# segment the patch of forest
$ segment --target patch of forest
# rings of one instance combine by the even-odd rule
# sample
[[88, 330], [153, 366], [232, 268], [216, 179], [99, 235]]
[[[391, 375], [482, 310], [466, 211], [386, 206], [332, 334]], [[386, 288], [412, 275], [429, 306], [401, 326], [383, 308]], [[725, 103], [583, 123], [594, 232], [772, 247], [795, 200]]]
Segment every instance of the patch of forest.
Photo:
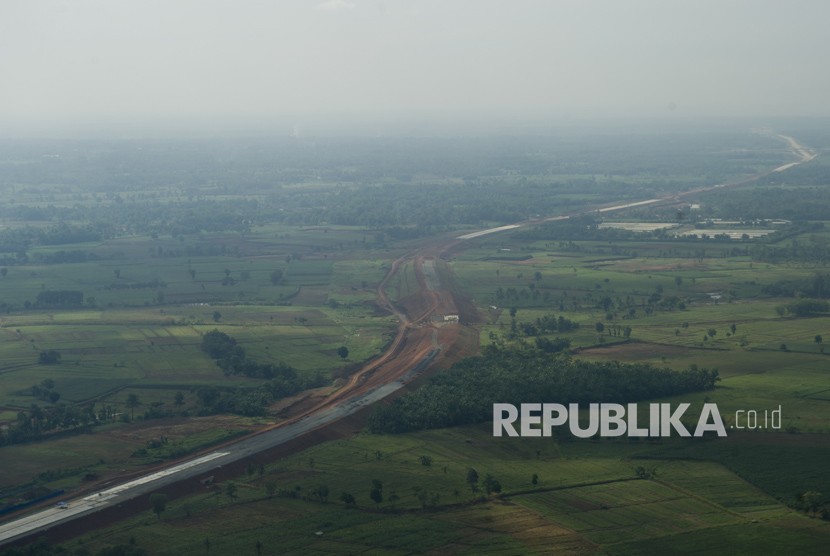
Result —
[[432, 378], [427, 384], [387, 405], [377, 408], [370, 417], [368, 428], [372, 433], [400, 433], [491, 421], [493, 403], [510, 403], [516, 405], [523, 403], [627, 403], [713, 389], [719, 379], [718, 370], [693, 366], [680, 372], [643, 363], [593, 362], [576, 360], [562, 354], [552, 356], [536, 350], [500, 349], [490, 347], [482, 356], [463, 359], [446, 372]]
[[[742, 133], [708, 133], [701, 130], [669, 135], [616, 132], [575, 135], [491, 137], [391, 137], [377, 138], [241, 139], [234, 141], [36, 141], [25, 144], [0, 142], [0, 159], [16, 163], [0, 165], [0, 188], [11, 192], [6, 203], [0, 204], [0, 218], [23, 225], [0, 230], [0, 264], [9, 265], [25, 260], [27, 251], [35, 246], [74, 244], [137, 234], [182, 236], [208, 232], [247, 232], [255, 226], [273, 222], [295, 225], [331, 224], [365, 226], [384, 232], [391, 238], [429, 233], [451, 226], [511, 223], [539, 215], [559, 214], [583, 206], [592, 199], [639, 199], [725, 180], [748, 173], [758, 164], [773, 166], [787, 158], [765, 151], [773, 140]], [[734, 145], [745, 145], [746, 158], [734, 156]], [[81, 256], [77, 253], [59, 257], [61, 262]]]

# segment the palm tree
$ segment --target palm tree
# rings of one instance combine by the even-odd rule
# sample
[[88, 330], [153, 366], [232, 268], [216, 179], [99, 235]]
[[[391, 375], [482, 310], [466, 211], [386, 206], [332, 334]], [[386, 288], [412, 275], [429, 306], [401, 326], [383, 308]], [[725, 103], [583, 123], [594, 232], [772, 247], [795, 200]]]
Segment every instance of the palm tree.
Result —
[[127, 399], [127, 405], [131, 410], [131, 422], [134, 418], [134, 408], [139, 405], [142, 405], [138, 397], [135, 393], [130, 393]]

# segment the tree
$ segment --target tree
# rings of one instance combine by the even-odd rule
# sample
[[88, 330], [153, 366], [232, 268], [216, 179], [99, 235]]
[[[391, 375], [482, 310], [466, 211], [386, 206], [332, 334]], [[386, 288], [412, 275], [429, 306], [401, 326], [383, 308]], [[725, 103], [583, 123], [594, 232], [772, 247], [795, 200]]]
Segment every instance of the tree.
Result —
[[142, 405], [138, 397], [134, 392], [128, 395], [127, 401], [127, 405], [131, 410], [131, 420], [135, 419], [134, 418], [134, 408], [139, 405]]
[[603, 323], [601, 322], [597, 322], [595, 325], [595, 330], [599, 333], [601, 334], [604, 331], [605, 327]]
[[270, 498], [273, 497], [277, 490], [277, 486], [276, 482], [272, 481], [268, 481], [265, 486], [267, 496]]
[[830, 312], [830, 303], [825, 301], [808, 299], [802, 299], [786, 306], [786, 311], [791, 314], [800, 317], [812, 316], [818, 314]]
[[380, 504], [383, 500], [383, 497], [382, 490], [373, 487], [370, 491], [370, 497], [376, 504]]
[[214, 311], [212, 317], [214, 321], [215, 322], [219, 322], [221, 319], [222, 318], [222, 314], [218, 311]]
[[800, 505], [804, 511], [815, 514], [820, 507], [823, 497], [820, 492], [812, 491], [806, 491], [799, 496]]
[[432, 463], [432, 457], [427, 455], [421, 455], [419, 459], [422, 466], [430, 467]]
[[342, 492], [340, 498], [341, 502], [342, 500], [346, 506], [352, 506], [356, 505], [356, 500], [354, 496], [350, 493], [344, 492]]
[[231, 482], [228, 482], [225, 487], [225, 494], [232, 500], [236, 498], [237, 487], [235, 483]]
[[3, 278], [5, 278], [8, 272], [8, 270], [6, 267], [2, 267], [1, 269], [0, 267], [0, 276], [1, 274]]
[[635, 470], [635, 476], [641, 479], [652, 479], [657, 476], [656, 468], [647, 468], [643, 466], [638, 466]]
[[60, 353], [54, 350], [49, 350], [47, 351], [42, 351], [39, 353], [38, 362], [41, 364], [45, 364], [49, 365], [58, 364], [61, 359]]
[[241, 360], [245, 358], [245, 352], [237, 343], [235, 339], [224, 333], [215, 329], [205, 334], [202, 338], [201, 349], [213, 359], [237, 359]]
[[822, 336], [820, 335], [816, 335], [814, 338], [814, 342], [817, 344], [822, 344], [823, 340]]
[[326, 503], [328, 499], [329, 493], [329, 488], [326, 484], [321, 484], [317, 489], [317, 494], [319, 498], [322, 503]]
[[55, 307], [59, 308], [72, 307], [79, 307], [83, 305], [84, 299], [84, 295], [82, 291], [72, 290], [44, 290], [37, 294], [35, 305], [39, 307]]
[[121, 274], [121, 270], [119, 269], [114, 269], [113, 271], [116, 278], [116, 279], [120, 279]]
[[275, 270], [270, 273], [270, 280], [273, 285], [278, 285], [282, 282], [283, 278], [283, 272], [280, 268]]
[[337, 349], [337, 354], [344, 360], [348, 357], [349, 353], [349, 351], [347, 347], [346, 346], [342, 346]]
[[175, 395], [174, 402], [175, 406], [179, 406], [183, 405], [184, 401], [184, 395], [181, 391], [177, 391]]
[[603, 296], [599, 303], [603, 310], [607, 312], [607, 320], [613, 319], [613, 314], [609, 312], [612, 308], [614, 304], [613, 300], [608, 296]]
[[709, 328], [707, 331], [707, 335], [711, 338], [712, 338], [717, 334], [717, 330], [713, 328]]
[[538, 474], [534, 473], [532, 476], [532, 478], [531, 482], [533, 485], [537, 485], [539, 481], [539, 479]]
[[470, 487], [472, 492], [476, 492], [478, 489], [479, 476], [477, 471], [471, 467], [467, 470], [466, 481]]
[[160, 493], [150, 494], [150, 503], [153, 511], [157, 516], [160, 521], [160, 515], [165, 511], [168, 501], [168, 497], [164, 494]]
[[734, 323], [730, 325], [730, 329], [732, 334], [735, 334], [736, 332], [737, 327]]
[[487, 474], [485, 478], [484, 483], [485, 491], [488, 495], [492, 493], [500, 493], [502, 489], [500, 483], [496, 478], [489, 474]]

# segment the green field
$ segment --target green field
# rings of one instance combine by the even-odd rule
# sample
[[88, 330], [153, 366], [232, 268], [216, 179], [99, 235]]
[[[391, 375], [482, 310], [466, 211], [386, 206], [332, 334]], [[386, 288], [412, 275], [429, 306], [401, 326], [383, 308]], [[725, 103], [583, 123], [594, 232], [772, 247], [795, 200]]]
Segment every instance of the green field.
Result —
[[[144, 237], [118, 238], [94, 244], [60, 245], [60, 251], [82, 250], [95, 259], [82, 263], [16, 265], [6, 270], [0, 291], [0, 301], [6, 309], [0, 317], [0, 424], [14, 422], [20, 411], [29, 411], [33, 404], [50, 407], [66, 403], [98, 412], [110, 407], [116, 420], [104, 428], [117, 430], [151, 413], [157, 417], [138, 428], [153, 427], [158, 416], [167, 414], [192, 419], [200, 410], [196, 392], [201, 388], [254, 389], [264, 381], [224, 373], [201, 349], [202, 335], [216, 329], [232, 336], [252, 361], [293, 366], [299, 377], [321, 376], [329, 382], [338, 368], [379, 354], [397, 323], [375, 305], [376, 287], [386, 271], [384, 259], [373, 258], [361, 241], [365, 232], [358, 228], [318, 229], [266, 226], [248, 235], [216, 234], [178, 240]], [[109, 434], [74, 437], [63, 435], [35, 445], [0, 447], [0, 458], [17, 461], [25, 453], [27, 466], [8, 466], [0, 482], [2, 492], [32, 480], [51, 489], [79, 480], [87, 473], [144, 465], [143, 459], [129, 458], [148, 438], [141, 432], [137, 443]], [[38, 292], [54, 290], [82, 290], [84, 302], [80, 307], [35, 307]], [[56, 471], [54, 454], [63, 451], [62, 473], [75, 476], [58, 482], [38, 480], [39, 475]], [[49, 381], [60, 398], [55, 404], [34, 395], [32, 388]], [[212, 443], [209, 422], [203, 422], [198, 434], [188, 433], [197, 446]], [[39, 362], [39, 354], [52, 349], [61, 355], [58, 365]], [[29, 254], [33, 260], [59, 250], [53, 247], [38, 247]], [[188, 253], [210, 248], [225, 254], [199, 257]], [[336, 352], [343, 345], [350, 350], [345, 362]], [[274, 283], [272, 271], [282, 272], [278, 283]]]
[[[799, 314], [791, 308], [803, 299], [825, 300], [829, 250], [825, 159], [753, 182], [684, 197], [680, 192], [749, 176], [792, 160], [792, 154], [774, 135], [715, 133], [664, 140], [646, 135], [600, 136], [476, 143], [483, 151], [471, 156], [469, 143], [385, 143], [292, 145], [277, 169], [273, 164], [274, 145], [253, 144], [224, 157], [168, 145], [140, 164], [131, 145], [122, 146], [136, 173], [103, 176], [62, 143], [64, 162], [29, 151], [7, 153], [0, 162], [15, 165], [29, 156], [32, 173], [0, 173], [8, 203], [0, 223], [0, 428], [17, 431], [62, 411], [67, 423], [0, 448], [0, 504], [9, 505], [58, 489], [77, 490], [208, 448], [285, 418], [285, 405], [330, 392], [359, 364], [381, 353], [399, 324], [377, 302], [377, 289], [395, 261], [409, 253], [425, 253], [465, 232], [558, 214], [583, 213], [560, 226], [541, 224], [465, 241], [442, 254], [442, 285], [470, 299], [481, 316], [458, 303], [481, 346], [532, 351], [566, 338], [571, 358], [649, 364], [675, 370], [716, 367], [720, 378], [715, 389], [652, 401], [717, 405], [728, 432], [727, 438], [612, 439], [494, 438], [487, 423], [390, 436], [355, 433], [278, 460], [252, 460], [246, 474], [170, 503], [158, 517], [148, 511], [65, 544], [92, 554], [115, 544], [135, 544], [153, 554], [703, 554], [820, 554], [830, 544], [830, 380], [830, 311]], [[718, 229], [713, 220], [736, 220], [728, 227], [766, 229], [768, 219], [788, 219], [768, 239], [702, 240], [595, 228], [599, 220], [638, 223], [643, 229], [676, 222], [678, 231]], [[202, 348], [202, 339], [215, 329], [233, 338], [249, 360], [269, 370], [290, 365], [295, 376], [233, 374], [237, 360], [223, 370]], [[419, 288], [414, 262], [407, 262], [386, 283], [388, 298], [404, 307]], [[660, 197], [666, 202], [610, 213], [591, 212], [599, 204]], [[271, 399], [252, 410], [244, 404], [268, 389], [298, 385], [287, 398]], [[168, 160], [163, 179], [155, 174], [157, 154], [170, 150], [187, 163]], [[781, 426], [766, 426], [763, 416], [781, 408]], [[247, 156], [265, 165], [250, 172]], [[342, 158], [352, 148], [361, 162]], [[202, 154], [216, 165], [203, 171]], [[134, 189], [143, 171], [144, 189]]]
[[[742, 553], [765, 553], [771, 539], [785, 539], [808, 552], [829, 541], [830, 525], [799, 514], [718, 463], [667, 455], [683, 445], [677, 440], [660, 447], [614, 442], [556, 444], [552, 439], [493, 439], [487, 427], [465, 427], [390, 437], [365, 435], [327, 443], [265, 466], [263, 470], [237, 480], [237, 499], [228, 498], [220, 484], [216, 494], [202, 494], [172, 502], [159, 523], [149, 512], [111, 529], [88, 535], [69, 545], [95, 548], [139, 539], [138, 544], [156, 554], [200, 554], [208, 537], [212, 550], [220, 547], [277, 546], [286, 553], [349, 553], [372, 550], [382, 553], [524, 554], [551, 553], [590, 554], [643, 554], [654, 546], [672, 547], [672, 553], [692, 553], [697, 543], [733, 547], [732, 535], [741, 540]], [[483, 491], [472, 492], [465, 471], [474, 466], [482, 477], [491, 473], [502, 483], [502, 494], [487, 497]], [[633, 468], [644, 461], [658, 470], [656, 480], [635, 479]], [[381, 481], [384, 500], [378, 505], [369, 499], [373, 479]], [[354, 494], [357, 505], [348, 509], [337, 499], [342, 491]], [[649, 451], [663, 452], [666, 459], [638, 459]], [[330, 492], [327, 503], [316, 495], [323, 484]], [[422, 456], [432, 457], [429, 467], [422, 464]], [[276, 495], [268, 496], [268, 484]]]
[[[449, 263], [459, 285], [477, 303], [486, 321], [480, 328], [481, 343], [526, 344], [534, 340], [514, 330], [508, 308], [515, 307], [517, 324], [560, 315], [580, 325], [578, 330], [546, 335], [568, 337], [577, 357], [594, 360], [638, 361], [682, 370], [690, 365], [718, 368], [721, 380], [715, 391], [681, 396], [663, 401], [717, 404], [730, 434], [728, 440], [648, 442], [493, 439], [485, 426], [448, 429], [392, 437], [364, 435], [323, 444], [277, 462], [263, 462], [262, 472], [238, 478], [237, 497], [209, 493], [172, 502], [160, 522], [149, 514], [76, 541], [92, 549], [136, 539], [154, 554], [202, 554], [206, 537], [214, 551], [249, 545], [278, 546], [285, 552], [490, 553], [641, 554], [662, 546], [674, 553], [692, 553], [699, 547], [741, 546], [734, 553], [758, 553], [772, 546], [796, 546], [807, 552], [830, 540], [826, 524], [794, 509], [801, 491], [830, 492], [824, 463], [830, 455], [824, 435], [830, 433], [827, 358], [815, 334], [830, 337], [830, 317], [795, 318], [775, 310], [792, 300], [764, 296], [761, 287], [783, 280], [808, 279], [816, 269], [756, 263], [715, 250], [700, 258], [669, 242], [619, 242], [611, 255], [608, 246], [585, 241], [582, 252], [503, 236], [463, 252]], [[4, 406], [27, 407], [30, 386], [51, 378], [65, 401], [115, 405], [125, 415], [131, 393], [146, 407], [172, 407], [177, 390], [186, 393], [183, 408], [194, 408], [197, 387], [247, 384], [249, 379], [224, 376], [199, 348], [201, 336], [214, 328], [232, 335], [257, 362], [285, 362], [308, 374], [338, 367], [337, 346], [346, 345], [353, 361], [378, 353], [394, 321], [375, 312], [373, 290], [390, 263], [380, 259], [324, 259], [291, 261], [279, 286], [268, 283], [267, 264], [252, 263], [244, 298], [221, 284], [223, 262], [202, 260], [196, 276], [212, 273], [220, 299], [193, 304], [161, 303], [11, 314], [3, 319]], [[159, 461], [238, 434], [255, 422], [237, 419], [218, 429], [193, 434], [173, 428], [170, 445], [152, 448], [143, 440], [104, 448], [103, 435], [125, 436], [124, 423], [92, 436], [71, 437], [13, 450], [33, 465], [8, 468], [11, 484], [33, 480], [50, 488], [77, 486], [82, 476], [105, 474], [122, 465]], [[737, 410], [773, 411], [782, 407], [781, 429], [735, 432]], [[392, 299], [401, 300], [418, 288], [411, 265], [404, 265], [387, 287]], [[470, 467], [499, 481], [502, 493], [488, 496], [465, 481]], [[34, 355], [47, 347], [62, 353], [60, 365], [38, 365]], [[383, 483], [383, 502], [375, 503], [368, 498], [372, 479]], [[657, 470], [654, 480], [637, 479], [633, 470], [640, 465]], [[338, 498], [343, 491], [355, 495], [357, 508], [345, 508]], [[64, 471], [44, 463], [63, 453]], [[330, 491], [326, 503], [318, 495], [322, 484]], [[279, 513], [280, 528], [264, 516]], [[630, 326], [629, 338], [618, 331]]]

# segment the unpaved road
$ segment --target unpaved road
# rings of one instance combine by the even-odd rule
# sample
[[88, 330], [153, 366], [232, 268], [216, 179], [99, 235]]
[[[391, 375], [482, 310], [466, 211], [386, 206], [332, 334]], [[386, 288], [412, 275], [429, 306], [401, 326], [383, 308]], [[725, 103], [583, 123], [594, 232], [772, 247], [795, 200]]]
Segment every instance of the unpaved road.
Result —
[[[442, 323], [443, 315], [458, 315], [458, 306], [449, 284], [441, 283], [432, 267], [426, 276], [424, 264], [434, 265], [444, 253], [466, 241], [495, 233], [591, 213], [607, 213], [638, 206], [674, 203], [684, 197], [720, 188], [746, 185], [774, 172], [781, 172], [812, 160], [817, 155], [789, 136], [779, 135], [801, 160], [781, 166], [770, 171], [732, 184], [718, 184], [664, 197], [604, 206], [566, 215], [534, 220], [473, 232], [453, 238], [436, 240], [395, 260], [377, 290], [378, 302], [398, 318], [399, 324], [395, 337], [385, 352], [365, 365], [349, 379], [347, 383], [318, 404], [290, 420], [273, 426], [238, 441], [230, 442], [209, 453], [172, 464], [132, 480], [90, 492], [66, 501], [66, 507], [49, 507], [0, 525], [0, 545], [25, 541], [56, 527], [63, 527], [62, 536], [67, 536], [67, 523], [117, 508], [163, 487], [186, 484], [201, 487], [200, 483], [224, 467], [285, 444], [340, 420], [397, 391], [440, 358], [440, 353], [456, 341], [461, 323]], [[397, 305], [390, 300], [386, 289], [391, 279], [408, 263], [413, 264], [419, 287], [418, 291]], [[146, 511], [147, 505], [132, 504], [130, 511]]]
[[[206, 454], [169, 465], [123, 483], [94, 490], [63, 501], [60, 506], [48, 507], [0, 525], [0, 545], [22, 541], [60, 525], [65, 531], [67, 523], [108, 511], [114, 511], [126, 502], [187, 480], [195, 488], [202, 488], [202, 483], [224, 467], [280, 446], [350, 415], [398, 390], [439, 359], [443, 344], [453, 343], [458, 333], [451, 330], [462, 325], [432, 318], [457, 313], [451, 290], [438, 279], [433, 267], [444, 246], [435, 244], [412, 252], [394, 261], [377, 290], [378, 302], [398, 318], [399, 324], [395, 337], [384, 353], [370, 361], [349, 378], [348, 382], [315, 406], [286, 421], [257, 432], [241, 440], [227, 443]], [[418, 291], [407, 298], [405, 304], [396, 305], [389, 299], [386, 289], [389, 282], [407, 262], [413, 264], [418, 283]], [[430, 265], [428, 281], [423, 268], [425, 264]]]

